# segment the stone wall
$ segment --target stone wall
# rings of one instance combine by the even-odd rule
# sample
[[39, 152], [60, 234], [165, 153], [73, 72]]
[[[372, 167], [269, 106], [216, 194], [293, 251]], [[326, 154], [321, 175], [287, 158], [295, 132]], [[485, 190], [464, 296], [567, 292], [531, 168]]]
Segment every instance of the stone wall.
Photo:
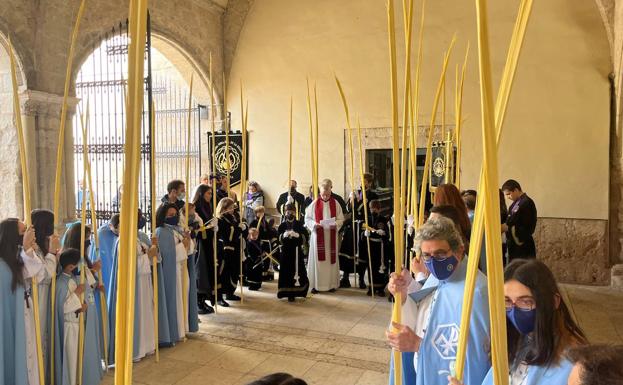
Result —
[[536, 243], [538, 258], [546, 263], [552, 270], [559, 281], [567, 283], [606, 285], [610, 282], [610, 263], [608, 255], [608, 244], [607, 240], [608, 228], [607, 220], [568, 219], [554, 218], [539, 218], [534, 236]]
[[[67, 58], [71, 33], [81, 0], [3, 0], [0, 6], [0, 35], [11, 37], [24, 72], [28, 89], [21, 97], [26, 109], [24, 113], [26, 137], [32, 149], [29, 153], [29, 167], [32, 171], [33, 207], [52, 208], [61, 100], [64, 87]], [[221, 101], [223, 65], [223, 18], [224, 8], [210, 0], [150, 0], [150, 11], [152, 26], [152, 33], [179, 51], [187, 58], [200, 81], [194, 80], [206, 86], [211, 82], [208, 78], [210, 53], [215, 76], [214, 83], [217, 99]], [[87, 1], [77, 41], [72, 76], [76, 76], [82, 64], [111, 28], [127, 18], [129, 0], [112, 0], [108, 1]], [[0, 178], [11, 187], [3, 189], [0, 215], [14, 215], [22, 211], [19, 197], [21, 190], [17, 153], [3, 149], [15, 148], [15, 130], [6, 111], [10, 104], [5, 102], [10, 96], [6, 74], [2, 73], [0, 124], [0, 138], [2, 163], [11, 166], [0, 171]], [[66, 131], [62, 210], [64, 219], [73, 217], [73, 162], [71, 116], [70, 112]], [[4, 62], [0, 64], [3, 70], [7, 68]], [[72, 83], [70, 94], [74, 95]]]

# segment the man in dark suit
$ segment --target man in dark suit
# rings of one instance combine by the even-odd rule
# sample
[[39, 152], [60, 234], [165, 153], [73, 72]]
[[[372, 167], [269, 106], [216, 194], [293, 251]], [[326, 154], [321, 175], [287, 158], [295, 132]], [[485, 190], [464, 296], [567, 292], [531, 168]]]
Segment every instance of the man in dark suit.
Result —
[[537, 221], [537, 210], [534, 202], [527, 194], [523, 192], [520, 184], [516, 181], [511, 179], [505, 182], [502, 186], [502, 190], [507, 199], [513, 201], [508, 210], [508, 215], [505, 224], [502, 224], [502, 231], [506, 232], [508, 256], [510, 261], [517, 258], [536, 258], [536, 249], [533, 234], [535, 230]]

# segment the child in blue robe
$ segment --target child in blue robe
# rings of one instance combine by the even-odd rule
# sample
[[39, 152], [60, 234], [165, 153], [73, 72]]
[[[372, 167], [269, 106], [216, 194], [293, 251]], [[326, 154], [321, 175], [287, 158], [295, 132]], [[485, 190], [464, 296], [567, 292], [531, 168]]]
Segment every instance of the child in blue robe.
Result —
[[[24, 289], [23, 264], [19, 255], [20, 249], [18, 220], [14, 219], [7, 219], [0, 222], [0, 384], [28, 385], [28, 376], [26, 346], [26, 337], [24, 313], [25, 301]], [[25, 230], [25, 225], [21, 225]]]
[[[104, 375], [103, 368], [103, 364], [102, 320], [96, 296], [98, 296], [102, 286], [96, 278], [96, 274], [100, 273], [101, 263], [98, 261], [92, 264], [89, 258], [82, 258], [80, 268], [84, 268], [85, 276], [84, 298], [88, 307], [85, 313], [84, 319], [85, 323], [84, 328], [84, 343], [82, 385], [99, 384]], [[90, 254], [91, 242], [91, 230], [89, 226], [85, 227], [85, 232], [84, 245], [81, 245], [81, 222], [72, 223], [64, 236], [63, 243], [64, 249], [68, 249], [72, 248], [78, 250], [84, 246], [85, 257]]]

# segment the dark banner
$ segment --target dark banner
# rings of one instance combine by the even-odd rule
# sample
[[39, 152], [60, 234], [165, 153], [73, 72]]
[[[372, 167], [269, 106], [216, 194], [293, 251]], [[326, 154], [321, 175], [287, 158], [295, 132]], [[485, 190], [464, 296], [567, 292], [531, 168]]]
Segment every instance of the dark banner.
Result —
[[[430, 185], [433, 189], [440, 185], [445, 183], [446, 171], [452, 173], [452, 166], [448, 167], [446, 156], [446, 150], [445, 143], [434, 143], [431, 149], [431, 153], [430, 176]], [[452, 182], [453, 178], [450, 176], [450, 183]]]
[[[239, 184], [241, 180], [242, 154], [242, 132], [233, 132], [228, 135], [229, 139], [230, 186], [235, 186]], [[228, 165], [226, 153], [227, 153], [226, 144], [226, 136], [224, 132], [217, 132], [215, 135], [215, 153], [216, 163], [211, 163], [214, 161], [212, 158], [212, 135], [210, 131], [208, 134], [209, 156], [211, 162], [210, 164], [215, 164], [217, 173], [223, 175], [227, 174]], [[248, 136], [247, 138], [247, 156], [248, 154]], [[247, 161], [247, 177], [248, 175], [248, 163]]]

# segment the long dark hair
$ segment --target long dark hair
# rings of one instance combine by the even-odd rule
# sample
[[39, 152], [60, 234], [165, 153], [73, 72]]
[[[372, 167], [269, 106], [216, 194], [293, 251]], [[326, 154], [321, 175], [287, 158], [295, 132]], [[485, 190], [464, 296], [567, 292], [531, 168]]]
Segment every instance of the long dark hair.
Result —
[[176, 205], [171, 203], [162, 203], [158, 208], [156, 212], [156, 227], [161, 227], [164, 225], [166, 216], [167, 213], [170, 208], [174, 208], [178, 214], [179, 216], [179, 211]]
[[33, 226], [35, 230], [36, 239], [36, 243], [43, 253], [43, 255], [47, 255], [49, 251], [48, 237], [54, 234], [54, 214], [52, 211], [44, 209], [36, 209], [31, 211], [31, 221]]
[[247, 384], [248, 385], [308, 385], [303, 379], [296, 378], [289, 374], [285, 373], [274, 373], [261, 378], [257, 380]]
[[[534, 259], [515, 259], [507, 266], [504, 273], [504, 281], [516, 280], [530, 289], [536, 304], [536, 321], [533, 335], [529, 337], [521, 335], [507, 319], [507, 330], [509, 362], [514, 363], [518, 358], [528, 365], [545, 366], [558, 362], [565, 349], [570, 346], [587, 343], [585, 335], [573, 319], [561, 295], [552, 272], [544, 263]], [[531, 338], [530, 343], [526, 342], [526, 338]], [[556, 309], [556, 300], [560, 303]]]
[[[76, 249], [82, 252], [81, 239], [81, 222], [76, 222], [71, 224], [69, 228], [66, 232], [64, 237], [63, 246], [63, 250], [72, 248]], [[85, 241], [90, 238], [91, 233], [91, 229], [89, 225], [85, 225]], [[88, 267], [91, 268], [92, 264], [89, 257], [85, 255], [84, 258], [86, 262]], [[85, 254], [87, 251], [85, 248]]]
[[208, 191], [212, 191], [214, 193], [211, 186], [201, 184], [198, 188], [193, 198], [192, 202], [195, 206], [196, 213], [202, 218], [203, 221], [207, 221], [211, 219], [213, 215], [212, 202], [206, 201], [204, 198], [205, 193]]
[[19, 233], [18, 220], [15, 218], [9, 218], [0, 222], [0, 257], [8, 266], [12, 274], [12, 282], [11, 287], [14, 292], [18, 285], [24, 285], [23, 271], [23, 262], [19, 256]]

